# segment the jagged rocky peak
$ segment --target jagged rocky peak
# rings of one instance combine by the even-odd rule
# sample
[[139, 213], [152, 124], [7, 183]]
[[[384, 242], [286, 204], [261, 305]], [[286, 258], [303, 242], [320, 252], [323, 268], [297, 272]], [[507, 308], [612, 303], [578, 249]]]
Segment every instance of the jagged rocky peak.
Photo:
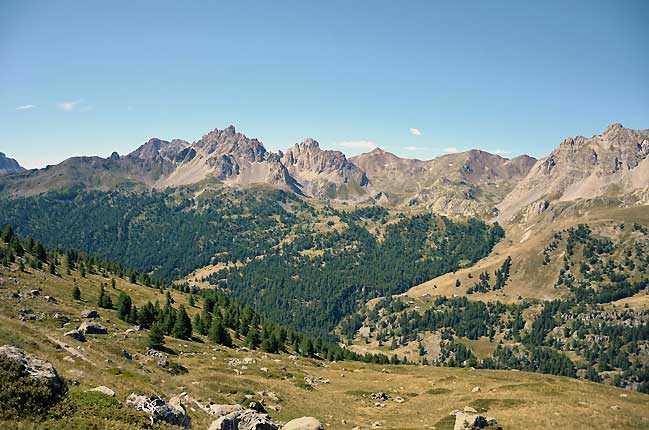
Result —
[[636, 130], [624, 128], [620, 123], [614, 123], [609, 125], [603, 134], [590, 137], [579, 136], [566, 138], [561, 143], [549, 156], [542, 160], [541, 173], [551, 175], [559, 169], [566, 168], [579, 171], [583, 174], [591, 174], [583, 169], [588, 166], [596, 167], [599, 175], [611, 174], [624, 169], [628, 170], [636, 168], [649, 154], [649, 130]]
[[309, 172], [317, 174], [324, 174], [329, 176], [327, 179], [337, 181], [346, 182], [350, 180], [358, 181], [362, 187], [367, 184], [367, 178], [364, 172], [353, 163], [346, 158], [345, 154], [340, 151], [332, 150], [322, 150], [317, 141], [311, 138], [306, 138], [303, 142], [297, 143], [286, 151], [282, 158], [282, 162], [287, 166], [291, 174], [299, 176]]
[[18, 162], [14, 159], [8, 157], [2, 152], [0, 152], [0, 174], [5, 174], [19, 172], [26, 170], [20, 166]]
[[235, 126], [231, 125], [222, 130], [216, 129], [208, 133], [194, 144], [207, 155], [214, 154], [234, 154], [242, 157], [251, 162], [260, 162], [265, 160], [268, 156], [268, 152], [260, 141], [256, 138], [249, 138], [243, 134], [236, 132]]
[[554, 201], [575, 201], [581, 199], [590, 199], [602, 196], [618, 197], [649, 186], [649, 130], [635, 130], [626, 128], [617, 122], [608, 126], [602, 134], [590, 137], [580, 136], [566, 138], [546, 157], [538, 161], [527, 176], [521, 180], [499, 206], [501, 221], [507, 221], [530, 205], [542, 199], [552, 206]]
[[151, 138], [137, 149], [129, 154], [129, 156], [146, 160], [152, 160], [160, 158], [171, 160], [176, 160], [179, 154], [189, 146], [189, 143], [180, 139], [173, 139], [172, 141], [168, 141], [157, 138]]

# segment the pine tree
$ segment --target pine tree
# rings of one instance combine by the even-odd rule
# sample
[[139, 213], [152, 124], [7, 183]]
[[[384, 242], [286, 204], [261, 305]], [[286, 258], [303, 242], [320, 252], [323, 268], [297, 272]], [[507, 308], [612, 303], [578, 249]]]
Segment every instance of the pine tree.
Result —
[[72, 296], [73, 300], [80, 300], [81, 298], [81, 292], [79, 288], [75, 285], [72, 291]]
[[172, 330], [172, 335], [177, 338], [186, 339], [191, 338], [192, 332], [192, 328], [191, 321], [183, 305], [181, 305], [178, 310], [175, 323]]
[[248, 332], [245, 339], [245, 343], [248, 348], [253, 349], [253, 350], [258, 348], [260, 343], [259, 335], [256, 326], [252, 325], [248, 331]]
[[232, 346], [232, 340], [227, 330], [219, 318], [213, 318], [211, 326], [209, 332], [209, 337], [212, 342], [225, 346], [230, 347]]
[[131, 312], [132, 305], [132, 301], [129, 295], [123, 292], [119, 295], [117, 308], [118, 310], [119, 318], [123, 320], [127, 320]]
[[161, 349], [164, 345], [164, 332], [156, 321], [151, 327], [149, 333], [148, 342], [148, 346], [153, 349]]
[[14, 237], [14, 233], [12, 228], [11, 225], [7, 224], [4, 229], [1, 236], [2, 240], [6, 243], [10, 243], [11, 241]]
[[112, 300], [108, 294], [105, 291], [103, 284], [102, 284], [100, 288], [100, 292], [98, 300], [98, 305], [100, 308], [111, 309], [113, 308], [113, 305]]
[[137, 307], [133, 305], [129, 314], [126, 320], [128, 323], [133, 324], [138, 324], [139, 318], [139, 313]]
[[116, 289], [116, 282], [114, 278], [111, 278], [111, 285], [112, 289]]
[[190, 294], [188, 300], [188, 306], [193, 307], [195, 306], [195, 302], [194, 295], [192, 294]]
[[34, 254], [41, 262], [45, 262], [47, 258], [47, 254], [45, 249], [41, 243], [40, 242], [36, 242]]
[[193, 329], [197, 331], [198, 333], [203, 334], [204, 330], [203, 323], [200, 313], [196, 313], [192, 319], [192, 325]]
[[144, 328], [150, 328], [154, 321], [156, 317], [156, 311], [154, 306], [148, 301], [140, 310], [138, 314], [138, 321], [140, 325]]
[[300, 352], [303, 356], [307, 357], [311, 357], [314, 355], [314, 351], [313, 344], [310, 338], [306, 336], [304, 336], [300, 345]]
[[19, 270], [20, 272], [24, 272], [25, 270], [25, 268], [23, 260], [21, 259], [19, 262]]
[[166, 291], [166, 305], [169, 306], [175, 303], [173, 297], [172, 299], [171, 295], [169, 291]]

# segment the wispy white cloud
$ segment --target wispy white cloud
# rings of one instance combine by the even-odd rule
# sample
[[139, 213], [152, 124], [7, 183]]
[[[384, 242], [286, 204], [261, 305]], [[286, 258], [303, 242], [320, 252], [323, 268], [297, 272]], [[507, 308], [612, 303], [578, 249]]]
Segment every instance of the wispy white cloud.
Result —
[[444, 148], [443, 152], [448, 153], [455, 153], [459, 152], [457, 148], [455, 147], [446, 147], [448, 148]]
[[26, 104], [28, 105], [24, 105], [18, 106], [17, 105], [16, 110], [28, 110], [36, 108], [36, 106], [31, 104]]
[[77, 99], [79, 100], [69, 101], [59, 103], [59, 107], [63, 110], [66, 111], [70, 111], [74, 110], [77, 106], [83, 102], [83, 99]]
[[503, 149], [496, 149], [496, 150], [492, 152], [497, 155], [507, 155], [511, 153], [511, 151]]
[[428, 149], [424, 147], [414, 146], [406, 146], [402, 149], [409, 151], [423, 151]]
[[419, 129], [415, 128], [410, 128], [409, 130], [410, 134], [417, 136], [418, 136], [422, 135], [422, 133]]
[[377, 147], [373, 142], [366, 140], [359, 140], [357, 141], [345, 141], [337, 142], [337, 145], [342, 147], [351, 148], [369, 149], [373, 149]]

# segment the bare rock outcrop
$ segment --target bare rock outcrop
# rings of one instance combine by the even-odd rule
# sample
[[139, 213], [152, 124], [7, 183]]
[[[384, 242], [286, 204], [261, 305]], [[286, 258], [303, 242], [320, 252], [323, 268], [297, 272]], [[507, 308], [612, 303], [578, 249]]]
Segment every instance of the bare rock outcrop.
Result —
[[280, 427], [273, 422], [267, 414], [262, 413], [249, 409], [241, 409], [220, 417], [210, 425], [209, 430], [276, 430]]
[[168, 402], [159, 397], [153, 396], [152, 397], [142, 394], [132, 393], [126, 400], [125, 405], [148, 414], [152, 424], [159, 422], [166, 422], [175, 425], [186, 427], [190, 427], [190, 421], [183, 407], [180, 403]]
[[39, 358], [34, 355], [14, 346], [9, 345], [5, 345], [0, 348], [0, 355], [16, 362], [22, 366], [30, 377], [38, 380], [45, 381], [50, 388], [55, 391], [59, 391], [64, 387], [64, 382], [52, 364]]
[[649, 129], [643, 130], [628, 129], [619, 124], [611, 124], [602, 134], [589, 137], [579, 136], [564, 139], [558, 147], [548, 156], [538, 161], [530, 171], [503, 200], [498, 206], [499, 212], [498, 221], [509, 222], [526, 207], [528, 217], [537, 211], [557, 201], [563, 202], [602, 197], [622, 197], [649, 186]]
[[463, 411], [455, 411], [450, 414], [455, 415], [456, 418], [454, 426], [454, 430], [474, 430], [490, 428], [491, 429], [501, 429], [497, 425], [496, 420], [479, 415], [475, 409], [467, 406]]

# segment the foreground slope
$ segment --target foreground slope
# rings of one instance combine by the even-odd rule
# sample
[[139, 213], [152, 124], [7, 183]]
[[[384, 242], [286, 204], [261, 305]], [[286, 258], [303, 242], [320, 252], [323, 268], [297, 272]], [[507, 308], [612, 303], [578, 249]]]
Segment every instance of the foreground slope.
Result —
[[[82, 396], [83, 391], [99, 385], [106, 385], [115, 391], [117, 400], [122, 401], [132, 392], [152, 392], [168, 398], [184, 391], [192, 428], [206, 429], [212, 419], [198, 407], [194, 400], [230, 404], [253, 400], [263, 401], [273, 418], [282, 422], [301, 415], [315, 416], [331, 429], [368, 428], [378, 425], [382, 428], [423, 428], [450, 429], [454, 423], [448, 412], [468, 406], [487, 411], [506, 429], [521, 428], [538, 429], [557, 428], [622, 429], [649, 428], [649, 414], [645, 408], [647, 396], [597, 384], [559, 377], [518, 372], [458, 369], [410, 365], [384, 366], [350, 362], [329, 363], [314, 359], [236, 350], [205, 343], [167, 338], [167, 346], [175, 353], [169, 355], [170, 360], [185, 367], [188, 373], [174, 375], [157, 365], [155, 359], [145, 355], [146, 332], [125, 332], [131, 327], [117, 318], [116, 311], [99, 309], [101, 323], [108, 328], [108, 335], [89, 335], [86, 343], [80, 343], [62, 334], [80, 320], [79, 314], [96, 303], [100, 285], [107, 278], [90, 274], [82, 279], [77, 271], [59, 276], [32, 269], [20, 272], [13, 266], [0, 268], [0, 320], [0, 343], [13, 344], [52, 362], [65, 378], [78, 384], [69, 386], [73, 395]], [[116, 290], [108, 290], [111, 295], [124, 290], [132, 296], [135, 304], [165, 297], [156, 290], [117, 279]], [[91, 415], [101, 413], [101, 405], [64, 422], [51, 422], [54, 427], [64, 425], [68, 428], [87, 428], [93, 420]], [[368, 395], [375, 392], [387, 392], [394, 398], [401, 397], [404, 402], [386, 401], [379, 407]], [[106, 428], [134, 428], [113, 416], [104, 422]], [[304, 382], [304, 376], [314, 376], [330, 381], [309, 388]], [[173, 291], [172, 295], [177, 304], [186, 304], [192, 313], [197, 310], [188, 306], [188, 295]], [[71, 294], [75, 279], [82, 292], [81, 302], [72, 300]], [[26, 308], [37, 318], [19, 320], [19, 311]], [[126, 359], [123, 350], [127, 350], [133, 359]], [[37, 297], [30, 292], [35, 289], [41, 290]], [[244, 365], [239, 360], [252, 358]], [[472, 391], [478, 385], [481, 391]]]

